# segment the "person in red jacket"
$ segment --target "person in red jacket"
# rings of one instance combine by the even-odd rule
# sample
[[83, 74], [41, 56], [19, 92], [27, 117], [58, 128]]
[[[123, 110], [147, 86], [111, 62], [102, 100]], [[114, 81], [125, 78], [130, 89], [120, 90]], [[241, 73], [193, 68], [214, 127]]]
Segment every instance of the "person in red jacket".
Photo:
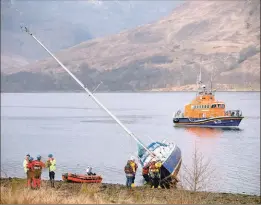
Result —
[[40, 188], [41, 184], [41, 178], [42, 170], [45, 166], [45, 164], [41, 161], [41, 157], [42, 156], [38, 155], [37, 158], [38, 159], [32, 162], [32, 167], [34, 174], [33, 183], [33, 187], [36, 188]]
[[28, 170], [27, 173], [27, 186], [28, 188], [32, 188], [33, 187], [32, 183], [33, 183], [34, 176], [33, 167], [33, 157], [29, 157], [27, 165], [26, 165]]
[[142, 174], [145, 180], [145, 183], [143, 184], [148, 184], [150, 181], [149, 172], [150, 162], [144, 166], [142, 170]]

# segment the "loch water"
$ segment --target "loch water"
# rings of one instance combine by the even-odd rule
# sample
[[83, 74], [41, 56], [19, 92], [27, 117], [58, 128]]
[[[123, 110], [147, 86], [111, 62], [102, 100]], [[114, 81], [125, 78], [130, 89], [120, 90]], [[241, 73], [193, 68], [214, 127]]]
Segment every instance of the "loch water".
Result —
[[[40, 153], [45, 161], [49, 153], [53, 154], [57, 161], [56, 179], [61, 179], [61, 174], [66, 172], [79, 173], [84, 173], [88, 165], [92, 166], [95, 173], [103, 175], [103, 182], [112, 183], [125, 183], [124, 166], [129, 157], [137, 152], [137, 146], [134, 140], [117, 124], [112, 120], [108, 114], [97, 106], [90, 97], [83, 93], [1, 93], [1, 176], [20, 177], [25, 177], [22, 166], [24, 157], [28, 152], [35, 157]], [[206, 160], [210, 160], [214, 173], [209, 183], [208, 190], [222, 192], [244, 193], [260, 195], [260, 92], [216, 92], [216, 99], [226, 102], [227, 109], [241, 109], [244, 117], [238, 129], [177, 128], [173, 126], [172, 117], [174, 112], [182, 108], [196, 96], [194, 92], [170, 92], [168, 93], [98, 93], [94, 95], [112, 112], [139, 138], [146, 144], [156, 140], [161, 141], [165, 139], [171, 142], [175, 142], [181, 149], [183, 162], [187, 167], [192, 166], [192, 156], [196, 146], [198, 150]], [[139, 165], [136, 181], [138, 185], [142, 183], [141, 169]], [[45, 170], [42, 177], [47, 179], [49, 174]]]

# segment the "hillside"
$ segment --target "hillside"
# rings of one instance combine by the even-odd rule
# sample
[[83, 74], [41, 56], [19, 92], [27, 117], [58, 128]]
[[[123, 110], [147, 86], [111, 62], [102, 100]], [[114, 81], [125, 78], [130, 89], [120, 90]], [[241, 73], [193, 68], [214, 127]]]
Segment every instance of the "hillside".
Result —
[[18, 55], [1, 55], [1, 71], [5, 73], [13, 72], [17, 72], [21, 71], [19, 69], [24, 66], [29, 64], [29, 62], [24, 58]]
[[[125, 91], [146, 90], [195, 84], [197, 74], [201, 65], [203, 72], [203, 81], [208, 81], [211, 73], [214, 77], [214, 84], [233, 84], [237, 85], [248, 84], [260, 84], [260, 1], [256, 0], [250, 1], [189, 1], [176, 8], [171, 15], [165, 17], [156, 22], [125, 31], [103, 38], [97, 38], [58, 52], [57, 56], [90, 88], [95, 88], [102, 80], [103, 84], [99, 89], [105, 91]], [[4, 80], [2, 84], [2, 90], [15, 90], [18, 84], [22, 90], [32, 91], [32, 87], [39, 91], [50, 90], [74, 90], [79, 88], [50, 57], [21, 68], [23, 72], [1, 77], [9, 80]], [[41, 76], [47, 80], [49, 88], [45, 87], [47, 83], [34, 80], [35, 76]]]
[[[54, 51], [58, 51], [62, 49], [68, 48], [82, 42], [95, 38], [115, 34], [125, 29], [128, 29], [154, 21], [161, 17], [170, 13], [177, 4], [181, 3], [177, 1], [154, 1], [149, 3], [145, 1], [128, 1], [124, 2], [116, 1], [100, 1], [96, 0], [82, 1], [58, 1], [2, 0], [1, 3], [1, 67], [6, 71], [12, 69], [7, 69], [21, 60], [31, 62], [48, 57], [48, 54], [43, 50], [30, 38], [20, 30], [20, 25], [25, 25], [29, 26], [43, 43]], [[21, 62], [20, 66], [25, 65]]]

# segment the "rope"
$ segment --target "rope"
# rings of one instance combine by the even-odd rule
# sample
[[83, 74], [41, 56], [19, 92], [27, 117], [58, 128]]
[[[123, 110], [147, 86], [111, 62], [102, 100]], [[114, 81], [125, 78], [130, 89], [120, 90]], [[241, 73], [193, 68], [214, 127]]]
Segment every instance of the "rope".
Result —
[[93, 93], [98, 89], [101, 84], [103, 84], [102, 80], [99, 85], [98, 83], [98, 86], [91, 92]]

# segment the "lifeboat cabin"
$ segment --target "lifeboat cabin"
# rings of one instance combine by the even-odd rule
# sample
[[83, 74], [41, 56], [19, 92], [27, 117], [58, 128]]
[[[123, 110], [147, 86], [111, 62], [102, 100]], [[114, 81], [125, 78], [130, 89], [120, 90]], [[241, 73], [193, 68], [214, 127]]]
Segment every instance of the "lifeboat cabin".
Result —
[[185, 105], [184, 113], [180, 109], [174, 114], [173, 118], [173, 122], [175, 126], [191, 126], [212, 127], [237, 127], [240, 123], [243, 118], [241, 110], [227, 110], [226, 112], [226, 107], [224, 102], [216, 100], [214, 95], [212, 91], [207, 91], [203, 84], [201, 91], [197, 92], [196, 98], [192, 100], [189, 104]]

